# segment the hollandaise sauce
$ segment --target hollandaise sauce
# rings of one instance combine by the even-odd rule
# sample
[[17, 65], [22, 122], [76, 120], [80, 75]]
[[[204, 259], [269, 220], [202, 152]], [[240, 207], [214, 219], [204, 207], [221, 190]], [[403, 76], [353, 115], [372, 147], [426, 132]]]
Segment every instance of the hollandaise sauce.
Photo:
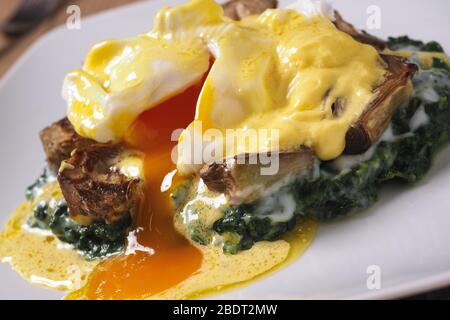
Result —
[[[184, 4], [162, 9], [155, 18], [151, 32], [128, 39], [100, 42], [88, 54], [83, 68], [72, 71], [66, 78], [63, 93], [68, 103], [68, 116], [79, 134], [101, 142], [122, 140], [131, 123], [144, 111], [158, 106], [160, 102], [198, 82], [208, 69], [209, 56], [213, 55], [215, 60], [196, 103], [196, 116], [180, 138], [178, 165], [179, 172], [187, 175], [199, 168], [191, 166], [183, 156], [184, 150], [190, 148], [183, 137], [195, 130], [195, 124], [201, 122], [202, 130], [213, 129], [224, 132], [228, 129], [278, 130], [278, 150], [289, 150], [304, 145], [312, 148], [320, 159], [329, 160], [338, 157], [344, 150], [346, 133], [350, 125], [356, 121], [374, 96], [374, 88], [385, 79], [386, 67], [378, 53], [373, 47], [356, 41], [349, 35], [337, 29], [329, 19], [320, 15], [307, 16], [294, 10], [284, 9], [267, 10], [260, 15], [247, 17], [237, 22], [224, 16], [222, 7], [212, 0], [193, 0]], [[271, 151], [255, 149], [261, 147], [238, 142], [224, 145], [228, 155]], [[332, 110], [336, 102], [343, 106], [338, 115]], [[202, 135], [205, 144], [211, 142], [212, 136]]]
[[97, 264], [97, 260], [87, 260], [69, 244], [61, 242], [51, 231], [37, 228], [31, 228], [28, 222], [33, 213], [33, 209], [38, 202], [48, 199], [53, 199], [57, 201], [61, 196], [61, 192], [57, 182], [53, 181], [43, 188], [42, 194], [38, 196], [36, 200], [32, 202], [28, 201], [23, 202], [13, 213], [6, 225], [0, 234], [0, 261], [10, 263], [13, 268], [23, 277], [33, 284], [56, 290], [69, 291], [77, 290], [86, 283], [87, 277]]

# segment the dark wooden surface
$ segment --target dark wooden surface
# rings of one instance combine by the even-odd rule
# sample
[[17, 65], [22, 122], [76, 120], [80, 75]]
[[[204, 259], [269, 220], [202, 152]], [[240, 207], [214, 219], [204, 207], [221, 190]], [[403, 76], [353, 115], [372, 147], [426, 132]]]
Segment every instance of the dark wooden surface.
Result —
[[[62, 5], [55, 13], [50, 16], [31, 32], [21, 38], [14, 40], [7, 39], [0, 35], [0, 78], [33, 42], [46, 32], [54, 27], [65, 23], [67, 18], [66, 5]], [[108, 9], [143, 0], [71, 0], [67, 4], [74, 4], [80, 6], [82, 16], [86, 16]], [[450, 287], [445, 288], [405, 298], [407, 299], [450, 299]], [[0, 24], [7, 19], [15, 9], [20, 4], [20, 0], [2, 0], [0, 4]]]
[[[69, 0], [71, 1], [66, 1], [50, 16], [38, 26], [21, 38], [12, 40], [0, 35], [0, 78], [33, 42], [49, 30], [55, 27], [66, 23], [68, 16], [66, 9], [68, 5], [78, 5], [80, 8], [82, 17], [86, 16], [108, 9], [113, 8], [132, 3], [137, 2], [142, 0]], [[0, 0], [0, 25], [11, 15], [20, 4], [21, 0]]]
[[450, 298], [450, 287], [446, 287], [438, 290], [435, 290], [412, 296], [408, 297], [405, 298], [408, 300], [449, 300]]

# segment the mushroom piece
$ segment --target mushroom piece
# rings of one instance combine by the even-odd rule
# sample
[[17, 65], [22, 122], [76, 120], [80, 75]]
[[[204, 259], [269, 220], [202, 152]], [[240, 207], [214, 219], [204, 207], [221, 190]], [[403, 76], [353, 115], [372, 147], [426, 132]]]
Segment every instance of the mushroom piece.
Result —
[[[233, 203], [251, 202], [260, 197], [266, 190], [280, 182], [286, 177], [300, 175], [310, 170], [314, 164], [314, 155], [312, 149], [302, 146], [296, 151], [279, 153], [279, 171], [276, 175], [264, 176], [260, 174], [261, 165], [243, 164], [238, 164], [235, 158], [204, 165], [200, 172], [200, 177], [210, 190], [226, 194]], [[346, 135], [346, 142], [345, 153], [350, 154], [364, 153], [373, 143], [377, 141], [388, 125], [394, 112], [398, 106], [407, 101], [412, 93], [412, 77], [417, 70], [416, 65], [403, 58], [395, 56], [379, 54], [386, 65], [387, 74], [383, 82], [374, 89], [374, 97], [358, 120], [350, 127]], [[338, 29], [349, 34], [357, 41], [374, 46], [377, 50], [385, 49], [385, 42], [364, 32], [360, 32], [350, 24], [343, 20], [339, 13], [335, 11], [335, 24]], [[336, 101], [333, 105], [333, 112], [337, 117], [346, 106], [342, 101]], [[235, 0], [224, 5], [225, 10], [229, 6], [236, 6]], [[227, 15], [233, 18], [232, 12], [229, 8]]]
[[[295, 177], [303, 174], [311, 169], [314, 164], [314, 151], [302, 145], [297, 151], [279, 152], [279, 171], [276, 175], [265, 176], [260, 174], [261, 164], [240, 164], [236, 161], [237, 157], [220, 162], [204, 165], [200, 172], [200, 177], [210, 190], [223, 193], [229, 196], [233, 203], [247, 203], [257, 199], [273, 186], [290, 176]], [[396, 108], [408, 100], [412, 92], [412, 77], [417, 70], [417, 66], [406, 59], [396, 56], [382, 54], [381, 57], [386, 64], [387, 74], [383, 82], [374, 89], [374, 97], [360, 117], [349, 129], [346, 134], [346, 144], [344, 152], [348, 154], [356, 154], [365, 152], [373, 143], [377, 141], [388, 125]], [[341, 102], [337, 100], [336, 112], [345, 107]]]
[[385, 79], [374, 91], [374, 97], [358, 120], [350, 127], [346, 134], [346, 141], [345, 154], [357, 154], [362, 153], [368, 149], [372, 144], [376, 142], [385, 130], [390, 122], [392, 116], [397, 108], [408, 100], [412, 93], [413, 87], [411, 79], [417, 70], [417, 66], [406, 59], [397, 56], [380, 54], [381, 57], [387, 65], [388, 74]]
[[[268, 164], [263, 164], [258, 159], [259, 155], [246, 155], [240, 159], [245, 160], [240, 162], [238, 157], [234, 157], [223, 161], [204, 165], [200, 172], [200, 176], [208, 188], [210, 190], [226, 194], [232, 203], [248, 203], [256, 200], [268, 192], [274, 191], [278, 188], [289, 182], [291, 178], [296, 178], [309, 171], [314, 165], [315, 159], [313, 151], [309, 148], [301, 146], [298, 150], [278, 153], [278, 156], [273, 158], [278, 164], [276, 172], [266, 175], [261, 174], [261, 169], [270, 165]], [[254, 157], [254, 162], [251, 161], [252, 156]]]
[[107, 223], [111, 223], [119, 220], [126, 215], [133, 215], [138, 209], [143, 197], [143, 180], [139, 177], [126, 175], [120, 169], [120, 162], [130, 155], [130, 151], [123, 149], [120, 145], [94, 144], [73, 151], [70, 158], [62, 162], [58, 176], [58, 181], [67, 204], [72, 218], [83, 224], [87, 224], [93, 221], [103, 221]]
[[232, 0], [222, 5], [223, 7], [225, 16], [226, 16], [234, 20], [240, 20], [245, 17], [252, 15], [259, 14], [270, 8], [276, 8], [278, 4], [278, 0]]
[[58, 170], [62, 161], [69, 158], [71, 153], [75, 148], [85, 146], [94, 143], [91, 139], [84, 138], [77, 134], [67, 117], [53, 123], [49, 126], [40, 131], [40, 137], [46, 154], [49, 167], [55, 174]]
[[348, 34], [353, 37], [356, 41], [373, 46], [380, 51], [384, 50], [386, 47], [386, 43], [382, 40], [365, 32], [366, 31], [361, 31], [354, 27], [354, 26], [343, 19], [339, 12], [335, 10], [334, 13], [335, 21], [333, 22], [337, 29]]

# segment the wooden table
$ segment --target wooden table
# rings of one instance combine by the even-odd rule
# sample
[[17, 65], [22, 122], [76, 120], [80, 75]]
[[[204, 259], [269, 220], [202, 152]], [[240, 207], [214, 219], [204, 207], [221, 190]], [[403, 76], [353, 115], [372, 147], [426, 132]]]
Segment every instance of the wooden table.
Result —
[[[30, 33], [18, 39], [12, 40], [6, 38], [2, 35], [0, 38], [0, 78], [32, 43], [42, 35], [51, 29], [58, 25], [65, 24], [68, 16], [66, 9], [68, 5], [78, 5], [81, 10], [82, 17], [86, 16], [108, 9], [143, 0], [72, 0], [64, 3], [50, 16]], [[20, 4], [21, 0], [2, 0], [0, 4], [0, 23], [6, 20]]]
[[[0, 78], [9, 68], [34, 41], [49, 30], [56, 26], [66, 23], [67, 16], [66, 9], [67, 5], [62, 5], [53, 15], [49, 17], [31, 32], [19, 39], [11, 41], [0, 37]], [[82, 16], [86, 16], [108, 9], [143, 0], [71, 0], [69, 4], [74, 4], [79, 6], [81, 10]], [[450, 288], [446, 288], [439, 290], [411, 297], [407, 299], [450, 299]], [[20, 0], [3, 1], [0, 5], [0, 22], [4, 21], [8, 16], [17, 6], [20, 2]]]

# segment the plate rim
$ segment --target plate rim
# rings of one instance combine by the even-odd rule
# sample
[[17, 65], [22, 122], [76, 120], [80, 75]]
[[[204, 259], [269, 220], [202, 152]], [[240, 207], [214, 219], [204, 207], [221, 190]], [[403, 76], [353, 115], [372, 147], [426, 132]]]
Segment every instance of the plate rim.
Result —
[[[336, 299], [341, 300], [366, 300], [393, 299], [407, 297], [413, 295], [440, 289], [450, 285], [450, 268], [449, 270], [429, 276], [422, 277], [418, 277], [414, 280], [404, 280], [395, 285], [390, 286], [376, 290], [372, 290], [365, 293], [334, 298], [330, 298], [330, 300]], [[47, 31], [37, 39], [24, 51], [20, 55], [13, 63], [9, 69], [4, 73], [0, 79], [0, 91], [20, 69], [25, 62], [32, 57], [35, 51], [36, 51], [47, 42], [50, 41], [60, 33], [66, 32], [65, 24], [61, 24]], [[104, 10], [100, 12], [91, 14], [82, 18], [85, 22], [95, 20], [101, 17], [116, 14], [126, 9], [150, 6], [169, 6], [173, 4], [172, 0], [153, 0], [151, 1], [142, 1]], [[276, 272], [283, 272], [282, 268]], [[216, 294], [210, 297], [215, 299]], [[302, 298], [293, 298], [297, 300]]]

